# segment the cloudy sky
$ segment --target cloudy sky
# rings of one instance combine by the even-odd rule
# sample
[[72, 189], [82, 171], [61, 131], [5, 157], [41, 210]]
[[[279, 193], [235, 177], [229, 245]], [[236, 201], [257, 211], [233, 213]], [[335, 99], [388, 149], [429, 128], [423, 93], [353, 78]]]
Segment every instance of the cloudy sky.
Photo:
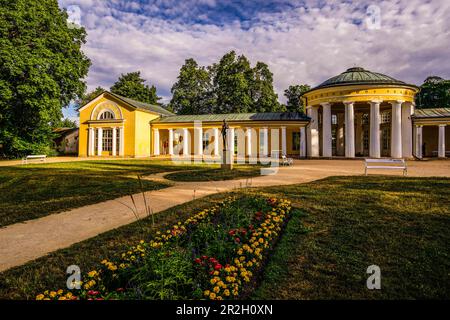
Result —
[[[208, 65], [217, 61], [224, 53], [233, 50], [248, 57], [254, 65], [258, 60], [267, 63], [274, 74], [274, 85], [280, 99], [284, 103], [283, 91], [291, 84], [306, 84], [315, 85], [354, 66], [360, 66], [373, 71], [384, 73], [409, 83], [421, 84], [428, 75], [437, 75], [450, 79], [450, 0], [340, 1], [306, 0], [302, 1], [284, 0], [222, 0], [59, 0], [60, 5], [69, 11], [72, 19], [81, 23], [88, 32], [87, 44], [82, 48], [93, 63], [87, 79], [88, 90], [100, 85], [108, 89], [121, 73], [140, 70], [149, 84], [154, 84], [165, 103], [171, 99], [170, 89], [185, 59], [192, 57], [202, 65]], [[75, 115], [72, 109], [65, 113], [70, 117]]]

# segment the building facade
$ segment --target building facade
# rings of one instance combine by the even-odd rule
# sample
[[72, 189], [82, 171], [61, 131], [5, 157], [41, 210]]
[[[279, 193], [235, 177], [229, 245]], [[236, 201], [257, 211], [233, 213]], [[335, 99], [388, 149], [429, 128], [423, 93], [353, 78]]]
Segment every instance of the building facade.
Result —
[[381, 158], [446, 157], [450, 152], [450, 108], [415, 110], [414, 100], [419, 88], [385, 75], [358, 68], [351, 68], [341, 74], [331, 78], [307, 92], [302, 97], [306, 110], [306, 115], [298, 113], [256, 113], [204, 115], [176, 115], [158, 106], [143, 103], [107, 92], [101, 94], [80, 109], [79, 156], [108, 156], [141, 157], [168, 155], [220, 156], [223, 148], [221, 130], [224, 119], [229, 126], [226, 144], [239, 157], [271, 157], [275, 152], [296, 157], [324, 158], [341, 157], [349, 158], [362, 157]]

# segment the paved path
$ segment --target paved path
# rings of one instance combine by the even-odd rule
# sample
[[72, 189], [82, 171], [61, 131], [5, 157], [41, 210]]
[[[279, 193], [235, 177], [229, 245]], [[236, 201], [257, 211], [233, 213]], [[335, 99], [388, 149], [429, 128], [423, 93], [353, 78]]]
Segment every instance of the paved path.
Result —
[[[133, 206], [129, 197], [122, 197], [117, 199], [86, 206], [5, 227], [0, 230], [0, 271], [22, 264], [54, 251], [95, 236], [101, 233], [135, 221], [136, 217], [127, 206]], [[293, 166], [280, 168], [278, 174], [266, 176], [261, 176], [248, 180], [240, 180], [205, 182], [177, 182], [171, 187], [160, 190], [147, 192], [147, 198], [154, 213], [159, 212], [191, 200], [201, 197], [220, 192], [229, 191], [236, 188], [245, 187], [246, 183], [250, 182], [252, 187], [303, 183], [331, 176], [342, 175], [361, 175], [363, 171], [363, 162], [359, 160], [297, 160]], [[450, 177], [450, 161], [429, 161], [425, 162], [411, 161], [409, 165], [409, 176], [445, 176]], [[142, 194], [136, 194], [136, 203], [141, 218], [145, 216], [144, 204]], [[373, 172], [394, 175], [400, 173], [393, 170]], [[151, 175], [147, 179], [161, 179], [163, 174]]]

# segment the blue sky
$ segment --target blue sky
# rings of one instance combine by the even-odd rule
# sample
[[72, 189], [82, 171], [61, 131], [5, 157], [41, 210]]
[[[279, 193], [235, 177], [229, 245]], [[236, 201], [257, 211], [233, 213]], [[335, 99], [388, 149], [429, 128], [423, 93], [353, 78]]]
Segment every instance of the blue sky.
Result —
[[[202, 65], [208, 65], [218, 60], [224, 53], [233, 50], [248, 57], [254, 65], [257, 61], [266, 61], [274, 75], [274, 85], [280, 100], [284, 101], [283, 92], [289, 85], [304, 83], [315, 85], [356, 65], [370, 70], [387, 74], [410, 83], [421, 84], [428, 75], [436, 75], [450, 79], [450, 18], [450, 0], [342, 1], [305, 0], [301, 1], [278, 0], [272, 1], [160, 0], [59, 0], [60, 5], [75, 12], [72, 17], [87, 29], [88, 40], [83, 49], [93, 62], [87, 80], [88, 88], [92, 89], [99, 85], [108, 89], [121, 73], [140, 70], [149, 84], [154, 84], [165, 103], [171, 99], [170, 89], [185, 59], [193, 57]], [[70, 118], [76, 117], [74, 110], [70, 109], [64, 112]]]

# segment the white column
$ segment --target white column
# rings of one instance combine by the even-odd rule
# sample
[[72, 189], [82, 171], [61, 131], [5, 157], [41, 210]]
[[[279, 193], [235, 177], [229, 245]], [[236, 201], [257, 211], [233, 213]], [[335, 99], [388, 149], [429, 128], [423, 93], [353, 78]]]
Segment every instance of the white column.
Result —
[[97, 155], [100, 156], [102, 155], [102, 149], [103, 151], [102, 145], [103, 135], [102, 128], [98, 128], [98, 135], [97, 133], [98, 138], [96, 139], [98, 139], [97, 144]]
[[160, 144], [159, 129], [154, 128], [156, 129], [153, 130], [154, 134], [153, 136], [154, 148], [154, 152], [153, 152], [155, 156], [159, 156], [160, 154]]
[[213, 130], [214, 134], [214, 156], [218, 156], [219, 154], [219, 138], [220, 140], [219, 134], [219, 130], [218, 128], [214, 128]]
[[412, 122], [411, 115], [412, 117], [414, 107], [412, 103], [407, 103], [402, 106], [402, 117], [401, 121], [402, 131], [402, 156], [405, 158], [412, 158], [412, 147], [413, 143], [412, 138]]
[[116, 156], [117, 154], [117, 129], [118, 128], [114, 127], [112, 129], [112, 156]]
[[259, 144], [260, 148], [259, 153], [260, 151], [260, 156], [267, 157], [268, 155], [268, 128], [261, 128], [259, 129], [260, 133], [259, 136], [261, 140], [261, 132], [262, 134], [262, 150], [261, 147], [261, 141]]
[[318, 121], [318, 107], [309, 106], [306, 108], [307, 112], [307, 116], [311, 118], [310, 125], [309, 123], [308, 130], [308, 145], [307, 143], [308, 149], [308, 156], [313, 157], [319, 157], [319, 144]]
[[402, 158], [402, 138], [401, 109], [403, 101], [393, 101], [395, 102], [390, 102], [392, 106], [391, 123], [391, 158]]
[[354, 106], [353, 102], [344, 102], [345, 106], [345, 157], [350, 158], [354, 158], [355, 156], [355, 141], [354, 118]]
[[235, 143], [234, 134], [234, 128], [231, 128], [231, 126], [228, 130], [228, 144], [227, 149], [230, 150], [230, 154], [233, 155], [234, 155], [235, 146], [234, 141]]
[[174, 137], [174, 133], [172, 128], [170, 128], [168, 129], [169, 137], [168, 154], [171, 155], [175, 154], [174, 153], [173, 149]]
[[183, 128], [183, 155], [185, 156], [189, 155], [189, 149], [188, 151], [189, 145], [189, 133], [188, 128]]
[[194, 130], [195, 150], [194, 154], [199, 156], [203, 155], [203, 131], [202, 127], [195, 127]]
[[380, 158], [380, 105], [381, 101], [370, 101], [370, 133], [369, 156], [372, 158]]
[[415, 149], [415, 153], [418, 158], [422, 158], [423, 157], [422, 150], [422, 136], [423, 138], [422, 131], [422, 127], [423, 126], [420, 125], [416, 126], [416, 132]]
[[306, 150], [307, 152], [306, 143], [306, 132], [305, 127], [300, 127], [300, 157], [304, 158], [305, 156], [306, 158]]
[[125, 142], [124, 137], [124, 127], [120, 127], [119, 130], [119, 138], [120, 136], [119, 143], [119, 156], [124, 156], [124, 146]]
[[91, 127], [90, 126], [88, 133], [89, 131], [89, 139], [88, 152], [88, 156], [95, 156], [95, 152], [94, 148], [95, 144], [95, 129]]
[[441, 158], [445, 158], [445, 129], [446, 125], [444, 124], [440, 124], [439, 126], [439, 130], [438, 149], [438, 157]]
[[331, 122], [331, 104], [329, 103], [323, 103], [322, 106], [322, 112], [323, 110], [322, 117], [322, 142], [323, 152], [322, 156], [325, 157], [332, 157], [332, 143]]
[[287, 127], [283, 126], [281, 128], [281, 134], [282, 154], [287, 155], [287, 149], [286, 132], [286, 128]]
[[252, 129], [250, 128], [246, 128], [246, 141], [247, 151], [246, 155], [249, 157], [253, 156], [252, 155]]

